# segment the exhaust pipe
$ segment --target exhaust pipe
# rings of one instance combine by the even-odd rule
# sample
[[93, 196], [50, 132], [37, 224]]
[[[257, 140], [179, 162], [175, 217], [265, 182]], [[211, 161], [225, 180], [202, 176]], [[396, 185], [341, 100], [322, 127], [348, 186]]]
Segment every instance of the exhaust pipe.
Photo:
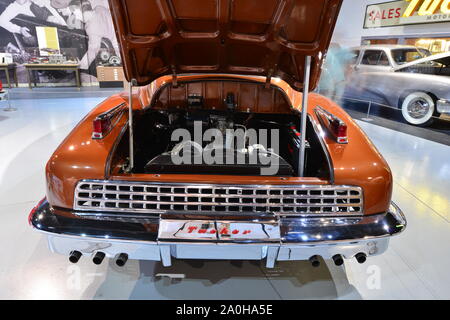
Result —
[[320, 266], [320, 262], [319, 257], [318, 255], [314, 255], [309, 258], [309, 260], [312, 266], [315, 267], [315, 268]]
[[366, 254], [361, 252], [361, 253], [356, 254], [356, 256], [355, 257], [358, 262], [358, 263], [362, 264], [367, 261], [367, 256]]
[[97, 265], [100, 265], [103, 261], [105, 257], [105, 253], [101, 252], [97, 252], [94, 256], [93, 259], [93, 263]]
[[82, 255], [82, 253], [78, 251], [73, 251], [70, 253], [69, 260], [70, 262], [75, 264], [76, 263], [78, 262]]
[[337, 254], [332, 257], [332, 258], [336, 266], [341, 266], [344, 262], [343, 257], [339, 254]]
[[126, 253], [122, 253], [117, 257], [116, 261], [116, 265], [120, 267], [123, 267], [126, 263], [128, 259], [128, 255]]

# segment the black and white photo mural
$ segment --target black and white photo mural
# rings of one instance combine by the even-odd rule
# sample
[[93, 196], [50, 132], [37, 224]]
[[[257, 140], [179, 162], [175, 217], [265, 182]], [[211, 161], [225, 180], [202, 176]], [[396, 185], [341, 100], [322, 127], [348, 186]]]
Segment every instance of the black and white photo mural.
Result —
[[[42, 54], [38, 41], [37, 27], [56, 27], [59, 43], [59, 50], [66, 60], [73, 61], [80, 64], [82, 82], [86, 85], [97, 82], [96, 73], [96, 66], [120, 63], [120, 55], [107, 0], [0, 0], [0, 53], [11, 53], [14, 61], [18, 65], [17, 70], [19, 83], [27, 83], [28, 81], [24, 64], [40, 58]], [[62, 71], [44, 71], [39, 73], [39, 82], [63, 85], [69, 83], [73, 83], [73, 74]]]

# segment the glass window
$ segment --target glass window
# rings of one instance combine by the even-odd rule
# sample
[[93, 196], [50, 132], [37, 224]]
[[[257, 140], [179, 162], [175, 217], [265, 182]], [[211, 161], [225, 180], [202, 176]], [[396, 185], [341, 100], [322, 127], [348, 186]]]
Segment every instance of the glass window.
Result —
[[413, 49], [398, 49], [392, 50], [392, 56], [395, 62], [400, 65], [406, 63], [414, 61], [421, 58], [425, 57], [424, 53], [416, 49], [412, 48]]
[[418, 48], [418, 51], [424, 56], [422, 57], [427, 57], [432, 55], [432, 54], [428, 49], [422, 48]]
[[389, 66], [390, 64], [387, 56], [385, 52], [380, 50], [366, 50], [363, 57], [361, 64], [367, 65], [380, 66]]

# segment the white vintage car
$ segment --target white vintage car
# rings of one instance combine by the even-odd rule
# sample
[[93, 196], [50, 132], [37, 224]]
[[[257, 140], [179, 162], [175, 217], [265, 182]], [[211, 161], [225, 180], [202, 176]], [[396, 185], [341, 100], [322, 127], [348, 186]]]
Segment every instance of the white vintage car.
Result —
[[355, 58], [353, 67], [354, 71], [347, 81], [345, 97], [367, 100], [395, 107], [400, 109], [405, 120], [411, 124], [421, 126], [429, 126], [433, 120], [441, 115], [450, 113], [450, 53], [444, 53], [430, 56], [428, 50], [411, 46], [389, 45], [382, 46], [365, 46], [352, 49]]

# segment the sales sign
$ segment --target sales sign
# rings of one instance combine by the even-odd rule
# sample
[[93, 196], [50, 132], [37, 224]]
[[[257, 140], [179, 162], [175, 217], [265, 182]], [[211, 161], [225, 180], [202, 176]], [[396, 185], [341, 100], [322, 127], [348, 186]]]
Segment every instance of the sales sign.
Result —
[[369, 5], [367, 6], [365, 19], [364, 28], [373, 28], [405, 25], [414, 24], [424, 24], [442, 22], [450, 22], [450, 0], [402, 0]]

